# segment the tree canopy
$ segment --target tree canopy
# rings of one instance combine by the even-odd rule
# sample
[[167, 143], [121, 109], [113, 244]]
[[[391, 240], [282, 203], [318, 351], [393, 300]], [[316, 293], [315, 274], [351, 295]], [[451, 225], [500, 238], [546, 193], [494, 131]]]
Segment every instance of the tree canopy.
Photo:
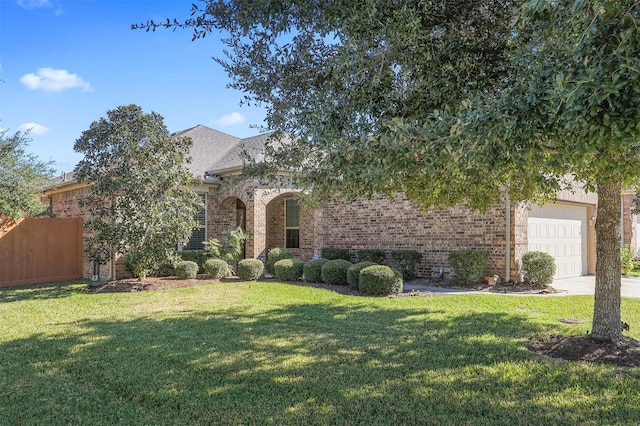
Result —
[[160, 26], [193, 28], [194, 40], [219, 29], [226, 35], [227, 57], [217, 59], [230, 75], [232, 87], [245, 91], [247, 101], [266, 105], [268, 128], [292, 136], [268, 147], [267, 164], [253, 165], [253, 171], [272, 177], [279, 169], [289, 171], [294, 182], [318, 199], [351, 198], [378, 193], [393, 195], [400, 190], [421, 207], [448, 206], [463, 203], [473, 208], [487, 208], [505, 193], [512, 201], [550, 199], [572, 179], [585, 183], [588, 190], [598, 190], [596, 302], [593, 333], [597, 339], [620, 339], [619, 217], [621, 187], [639, 181], [640, 97], [639, 2], [633, 1], [577, 0], [565, 2], [546, 0], [405, 1], [385, 0], [289, 1], [206, 0], [203, 7], [193, 6], [191, 19], [184, 22], [149, 23], [133, 27], [154, 28]]
[[26, 153], [25, 148], [30, 141], [27, 133], [17, 132], [11, 135], [5, 130], [0, 132], [0, 185], [0, 217], [6, 217], [13, 220], [28, 216], [36, 216], [45, 212], [46, 208], [41, 199], [44, 195], [43, 190], [49, 184], [53, 171], [51, 162], [43, 162], [34, 155]]
[[200, 198], [191, 188], [192, 177], [184, 165], [190, 160], [189, 153], [191, 142], [190, 138], [172, 136], [164, 125], [162, 116], [154, 112], [146, 114], [135, 104], [108, 111], [105, 117], [93, 122], [75, 143], [74, 150], [83, 153], [84, 157], [75, 168], [77, 180], [89, 182], [90, 194], [80, 202], [89, 209], [90, 217], [85, 226], [92, 232], [85, 249], [93, 261], [104, 263], [117, 254], [129, 255], [136, 276], [143, 277], [170, 257], [178, 243], [187, 241], [197, 224], [193, 216], [203, 207]]

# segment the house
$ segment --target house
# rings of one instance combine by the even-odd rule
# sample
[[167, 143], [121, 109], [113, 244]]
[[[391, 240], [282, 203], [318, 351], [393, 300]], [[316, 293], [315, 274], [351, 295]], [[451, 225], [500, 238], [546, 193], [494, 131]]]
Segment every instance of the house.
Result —
[[[206, 208], [196, 217], [203, 227], [194, 232], [188, 244], [180, 249], [201, 249], [203, 242], [213, 237], [221, 239], [237, 226], [243, 227], [248, 235], [245, 250], [245, 257], [264, 259], [268, 250], [275, 247], [289, 247], [296, 257], [306, 261], [320, 253], [322, 247], [331, 246], [349, 248], [354, 261], [359, 248], [381, 248], [388, 252], [398, 249], [414, 249], [424, 254], [418, 272], [427, 277], [435, 270], [447, 266], [447, 257], [450, 251], [462, 249], [480, 249], [490, 252], [488, 272], [507, 279], [520, 280], [521, 255], [531, 250], [548, 251], [557, 261], [556, 279], [595, 273], [595, 219], [597, 207], [597, 194], [586, 194], [577, 183], [573, 191], [562, 191], [557, 194], [557, 201], [540, 207], [512, 203], [506, 199], [498, 200], [486, 214], [472, 211], [462, 206], [444, 210], [431, 210], [427, 216], [401, 195], [394, 201], [382, 196], [360, 200], [350, 205], [330, 203], [309, 212], [297, 204], [295, 188], [278, 189], [262, 185], [255, 180], [239, 179], [243, 169], [243, 151], [259, 160], [269, 134], [242, 139], [199, 125], [175, 134], [193, 139], [192, 163], [187, 166], [193, 175], [203, 177], [202, 181], [195, 189], [203, 198]], [[76, 182], [70, 174], [59, 179], [56, 185], [46, 191], [53, 214], [59, 217], [84, 217], [86, 213], [79, 208], [78, 200], [86, 194], [87, 185]], [[632, 192], [623, 195], [622, 242], [636, 246], [635, 218], [630, 211]], [[84, 269], [86, 277], [94, 275], [93, 265], [85, 258]], [[110, 277], [111, 269], [103, 265], [97, 272], [102, 278]], [[116, 275], [121, 276], [123, 269], [118, 267]]]

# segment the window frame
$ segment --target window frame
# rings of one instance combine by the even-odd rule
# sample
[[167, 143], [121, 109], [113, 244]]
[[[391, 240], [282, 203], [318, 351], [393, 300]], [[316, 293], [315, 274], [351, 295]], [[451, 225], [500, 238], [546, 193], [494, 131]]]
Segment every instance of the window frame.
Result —
[[[178, 244], [178, 251], [191, 250], [204, 250], [204, 246], [202, 244], [207, 241], [207, 226], [208, 210], [207, 208], [208, 204], [208, 200], [207, 193], [203, 192], [196, 193], [201, 197], [204, 205], [202, 211], [204, 212], [203, 217], [203, 223], [200, 223], [204, 232], [200, 248], [189, 248], [189, 246], [193, 237], [194, 229], [186, 244]], [[195, 214], [197, 221], [197, 216], [200, 216], [201, 210]]]
[[[296, 198], [286, 198], [284, 201], [284, 247], [291, 249], [300, 249], [300, 206]], [[288, 202], [295, 202], [295, 206], [297, 207], [297, 226], [288, 226]], [[290, 238], [287, 238], [290, 230], [297, 230], [297, 248], [289, 244]]]

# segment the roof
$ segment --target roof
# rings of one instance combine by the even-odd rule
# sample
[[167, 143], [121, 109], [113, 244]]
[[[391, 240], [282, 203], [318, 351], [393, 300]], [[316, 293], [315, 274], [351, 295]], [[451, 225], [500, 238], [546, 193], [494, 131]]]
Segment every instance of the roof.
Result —
[[[186, 165], [187, 169], [196, 177], [204, 177], [206, 172], [212, 175], [233, 171], [241, 171], [244, 165], [245, 153], [255, 160], [261, 162], [264, 158], [264, 148], [272, 133], [266, 133], [247, 138], [239, 138], [202, 125], [198, 125], [191, 128], [176, 132], [172, 135], [191, 137], [192, 145], [190, 153], [192, 162]], [[73, 171], [51, 179], [51, 187], [59, 187], [77, 183]]]

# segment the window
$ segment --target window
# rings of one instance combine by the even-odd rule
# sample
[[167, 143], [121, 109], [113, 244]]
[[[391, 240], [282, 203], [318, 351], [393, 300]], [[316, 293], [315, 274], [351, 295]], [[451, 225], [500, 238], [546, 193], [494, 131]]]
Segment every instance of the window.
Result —
[[299, 228], [300, 208], [297, 200], [293, 199], [287, 199], [285, 202], [285, 248], [299, 248], [300, 244], [300, 232]]
[[206, 194], [199, 194], [203, 202], [204, 206], [194, 217], [199, 226], [199, 227], [194, 229], [190, 238], [187, 244], [182, 248], [185, 250], [203, 250], [203, 242], [206, 241]]

